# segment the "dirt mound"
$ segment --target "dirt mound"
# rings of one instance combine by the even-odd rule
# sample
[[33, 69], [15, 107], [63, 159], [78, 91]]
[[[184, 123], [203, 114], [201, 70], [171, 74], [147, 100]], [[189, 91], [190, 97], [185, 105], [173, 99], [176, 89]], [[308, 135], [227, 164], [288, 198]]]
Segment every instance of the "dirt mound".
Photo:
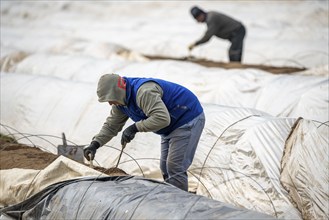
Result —
[[15, 143], [3, 143], [2, 141], [0, 151], [0, 169], [24, 168], [27, 169], [36, 169], [40, 170], [46, 167], [55, 160], [59, 156], [49, 153], [45, 152], [35, 147], [30, 147], [23, 145]]
[[[6, 136], [0, 135], [0, 170], [7, 169], [17, 168], [30, 169], [35, 169], [40, 170], [45, 168], [55, 160], [59, 157], [59, 155], [55, 155], [51, 153], [43, 151], [38, 148], [24, 145], [18, 143], [13, 139]], [[123, 176], [128, 175], [126, 172], [118, 168], [109, 168], [109, 169], [101, 167], [95, 166], [94, 169], [111, 176]], [[87, 166], [87, 164], [83, 164]]]
[[94, 169], [106, 174], [110, 176], [124, 176], [129, 175], [126, 172], [118, 168], [113, 167], [113, 168], [106, 169], [106, 168], [95, 166], [97, 167], [93, 167]]
[[193, 57], [187, 57], [179, 58], [169, 57], [155, 56], [151, 56], [143, 55], [147, 58], [151, 60], [169, 60], [186, 61], [194, 63], [205, 66], [206, 67], [216, 67], [228, 69], [244, 69], [251, 68], [263, 70], [274, 74], [285, 74], [298, 72], [307, 70], [305, 69], [307, 68], [289, 67], [281, 67], [262, 65], [247, 64], [236, 62], [231, 62], [227, 63], [221, 62], [215, 62], [210, 60], [200, 59]]

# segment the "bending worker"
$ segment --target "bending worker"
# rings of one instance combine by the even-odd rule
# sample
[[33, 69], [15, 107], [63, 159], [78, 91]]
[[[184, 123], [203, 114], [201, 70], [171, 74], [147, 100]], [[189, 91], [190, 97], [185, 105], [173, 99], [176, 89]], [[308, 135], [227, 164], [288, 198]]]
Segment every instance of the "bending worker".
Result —
[[84, 154], [87, 160], [93, 160], [97, 149], [104, 145], [120, 132], [127, 121], [129, 117], [135, 122], [124, 130], [122, 134], [121, 141], [122, 146], [131, 141], [137, 132], [154, 132], [161, 135], [161, 154], [160, 167], [165, 181], [183, 190], [188, 191], [188, 179], [187, 170], [191, 164], [205, 123], [205, 118], [201, 104], [195, 95], [186, 88], [180, 85], [160, 79], [150, 78], [135, 78], [121, 77], [115, 74], [105, 74], [100, 79], [98, 83], [97, 94], [99, 98], [99, 102], [108, 102], [112, 107], [110, 114], [100, 131], [93, 139], [88, 147], [84, 149]]
[[229, 50], [229, 58], [230, 62], [241, 62], [242, 58], [243, 48], [243, 42], [245, 35], [246, 31], [244, 25], [240, 22], [236, 20], [221, 13], [210, 11], [206, 12], [199, 8], [195, 6], [191, 8], [191, 13], [196, 20], [201, 23], [207, 23], [207, 30], [203, 37], [199, 40], [189, 46], [189, 50], [192, 50], [194, 47], [207, 42], [214, 35], [222, 39], [230, 40], [231, 44]]

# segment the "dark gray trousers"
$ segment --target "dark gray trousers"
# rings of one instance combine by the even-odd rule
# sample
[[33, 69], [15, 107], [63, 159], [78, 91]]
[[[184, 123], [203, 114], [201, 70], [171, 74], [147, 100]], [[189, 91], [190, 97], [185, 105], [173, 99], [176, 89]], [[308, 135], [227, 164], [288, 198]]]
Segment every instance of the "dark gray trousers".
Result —
[[231, 45], [229, 49], [229, 56], [230, 62], [241, 62], [242, 58], [243, 50], [243, 43], [246, 32], [246, 30], [244, 26], [242, 25], [240, 28], [233, 32], [231, 37], [230, 39]]
[[164, 180], [169, 183], [183, 190], [188, 191], [188, 179], [187, 170], [192, 163], [197, 146], [202, 132], [205, 124], [205, 116], [203, 112], [201, 114], [186, 124], [176, 129], [167, 136], [161, 135], [161, 156], [160, 167]]

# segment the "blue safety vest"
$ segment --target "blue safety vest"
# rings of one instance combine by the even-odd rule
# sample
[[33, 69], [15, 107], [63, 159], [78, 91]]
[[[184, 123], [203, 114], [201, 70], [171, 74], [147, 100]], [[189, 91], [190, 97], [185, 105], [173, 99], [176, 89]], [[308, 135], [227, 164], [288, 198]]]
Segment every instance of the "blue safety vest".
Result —
[[137, 106], [136, 99], [137, 91], [141, 85], [147, 82], [152, 81], [160, 85], [163, 91], [162, 100], [166, 106], [169, 112], [171, 120], [170, 124], [166, 127], [154, 133], [167, 135], [177, 128], [187, 123], [203, 112], [203, 109], [199, 101], [195, 95], [191, 91], [184, 87], [180, 85], [170, 82], [164, 80], [149, 78], [135, 78], [123, 77], [126, 82], [126, 106], [119, 106], [120, 110], [129, 117], [135, 122], [146, 119], [147, 117], [142, 110]]

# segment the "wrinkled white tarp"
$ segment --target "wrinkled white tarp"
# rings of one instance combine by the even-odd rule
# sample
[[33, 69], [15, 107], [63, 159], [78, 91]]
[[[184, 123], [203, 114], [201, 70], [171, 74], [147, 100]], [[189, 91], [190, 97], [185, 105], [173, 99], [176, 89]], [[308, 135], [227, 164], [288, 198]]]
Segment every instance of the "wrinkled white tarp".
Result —
[[14, 169], [0, 170], [0, 207], [16, 204], [25, 200], [52, 184], [66, 180], [74, 179], [78, 177], [87, 176], [94, 176], [98, 177], [106, 175], [88, 167], [79, 163], [69, 159], [63, 156], [60, 156], [48, 166], [42, 170], [26, 169], [22, 169], [16, 168]]
[[[280, 163], [285, 141], [296, 119], [290, 118], [277, 118], [253, 109], [226, 107], [217, 105], [203, 104], [206, 116], [206, 125], [192, 166], [190, 170], [190, 190], [197, 190], [199, 194], [211, 197], [215, 199], [280, 217], [293, 218], [299, 218], [298, 212], [289, 201], [287, 191], [279, 184], [280, 172]], [[9, 74], [1, 74], [1, 91], [2, 133], [16, 133], [15, 137], [21, 142], [40, 146], [53, 153], [57, 153], [56, 146], [62, 142], [60, 135], [64, 131], [67, 139], [79, 145], [89, 143], [93, 135], [98, 132], [110, 110], [109, 104], [98, 104], [95, 92], [97, 86], [91, 83], [66, 81], [56, 78], [29, 75]], [[152, 133], [138, 133], [135, 138], [125, 150], [119, 166], [129, 174], [161, 179], [161, 174], [159, 170], [160, 145], [160, 137]], [[99, 150], [94, 161], [102, 166], [109, 168], [115, 164], [120, 151], [120, 134], [105, 146]], [[201, 182], [197, 181], [202, 169]], [[19, 134], [12, 129], [14, 129], [27, 134]], [[25, 137], [29, 134], [37, 135]]]
[[[20, 142], [38, 145], [53, 153], [57, 152], [56, 145], [61, 143], [60, 135], [63, 131], [71, 142], [85, 145], [100, 128], [110, 110], [108, 106], [97, 103], [96, 82], [103, 71], [114, 72], [129, 76], [157, 77], [179, 83], [191, 89], [203, 103], [212, 103], [216, 105], [204, 105], [207, 119], [206, 127], [202, 136], [195, 161], [190, 170], [190, 186], [201, 194], [237, 205], [285, 218], [300, 218], [288, 200], [290, 195], [279, 185], [280, 165], [285, 140], [296, 118], [302, 117], [323, 122], [328, 121], [328, 19], [328, 1], [307, 1], [263, 2], [205, 1], [200, 6], [207, 10], [220, 10], [242, 21], [247, 27], [244, 61], [250, 63], [313, 67], [322, 67], [301, 73], [308, 76], [273, 75], [257, 70], [225, 70], [218, 68], [206, 68], [186, 62], [164, 61], [147, 62], [136, 52], [154, 55], [184, 57], [189, 55], [223, 61], [227, 61], [228, 42], [213, 38], [209, 43], [188, 53], [186, 46], [202, 35], [205, 27], [196, 23], [188, 12], [194, 2], [71, 2], [67, 1], [49, 2], [44, 1], [32, 3], [6, 1], [1, 3], [1, 70], [10, 74], [1, 74], [1, 132], [13, 134]], [[161, 179], [158, 167], [159, 149], [159, 136], [140, 133], [124, 152], [123, 160], [120, 166], [130, 173]], [[100, 149], [95, 161], [109, 168], [115, 163], [120, 147], [119, 138], [114, 138], [107, 146]], [[328, 140], [328, 130], [318, 129], [317, 134]], [[258, 110], [222, 107], [217, 105], [256, 108]], [[200, 183], [192, 176], [198, 174], [202, 171]], [[308, 199], [314, 197], [307, 191], [304, 195]], [[279, 118], [275, 118], [257, 110], [264, 111]], [[313, 169], [311, 161], [305, 161]], [[316, 145], [311, 141], [308, 146]]]
[[270, 214], [279, 218], [296, 219], [300, 218], [299, 214], [290, 202], [286, 192], [282, 187], [279, 180], [280, 174], [280, 162], [285, 140], [290, 131], [295, 119], [283, 118], [277, 118], [254, 112], [246, 113], [244, 109], [238, 108], [227, 109], [221, 112], [216, 109], [215, 105], [212, 109], [208, 107], [205, 112], [208, 117], [207, 125], [205, 129], [193, 163], [190, 170], [198, 179], [202, 170], [201, 179], [197, 188], [197, 193], [209, 196], [217, 200], [223, 201], [240, 206]]
[[11, 71], [19, 74], [38, 75], [45, 75], [75, 82], [85, 82], [96, 86], [100, 76], [106, 73], [116, 73], [123, 76], [142, 77], [151, 77], [160, 78], [181, 84], [193, 91], [203, 103], [210, 103], [230, 106], [254, 108], [268, 113], [275, 116], [284, 117], [301, 117], [312, 120], [324, 122], [329, 120], [328, 99], [329, 101], [329, 81], [327, 75], [329, 75], [329, 71], [324, 69], [327, 74], [324, 76], [300, 75], [289, 75], [285, 74], [279, 75], [274, 75], [260, 70], [252, 69], [234, 69], [228, 70], [220, 68], [208, 68], [187, 62], [173, 61], [146, 61], [135, 62], [124, 60], [118, 60], [114, 59], [110, 60], [92, 58], [87, 56], [67, 55], [35, 54], [28, 56], [21, 61], [15, 64]]
[[[203, 58], [227, 62], [229, 42], [213, 37], [208, 43], [196, 48], [189, 53], [187, 48], [189, 44], [194, 42], [204, 34], [206, 25], [197, 23], [190, 13], [190, 8], [196, 4], [207, 11], [212, 10], [224, 13], [240, 21], [246, 26], [247, 32], [244, 44], [244, 51], [243, 60], [247, 63], [252, 63], [272, 65], [316, 67], [328, 64], [328, 1], [247, 1], [204, 1], [200, 2], [188, 1], [107, 1], [83, 1], [41, 1], [33, 2], [1, 1], [1, 54], [15, 50], [27, 52], [36, 52], [77, 53], [106, 58], [108, 54], [105, 50], [107, 43], [115, 43], [137, 52], [146, 54], [179, 57], [184, 57], [190, 55]], [[83, 43], [90, 42], [88, 47]]]
[[[286, 143], [282, 160], [282, 167], [280, 180], [285, 189], [288, 191], [291, 198], [303, 215], [304, 219], [329, 219], [329, 174], [328, 170], [329, 164], [329, 139], [328, 141], [329, 128], [327, 124], [318, 125], [306, 120], [300, 120], [296, 123], [296, 127], [290, 135]], [[327, 133], [326, 137], [322, 135], [317, 131], [321, 129], [325, 129]]]

